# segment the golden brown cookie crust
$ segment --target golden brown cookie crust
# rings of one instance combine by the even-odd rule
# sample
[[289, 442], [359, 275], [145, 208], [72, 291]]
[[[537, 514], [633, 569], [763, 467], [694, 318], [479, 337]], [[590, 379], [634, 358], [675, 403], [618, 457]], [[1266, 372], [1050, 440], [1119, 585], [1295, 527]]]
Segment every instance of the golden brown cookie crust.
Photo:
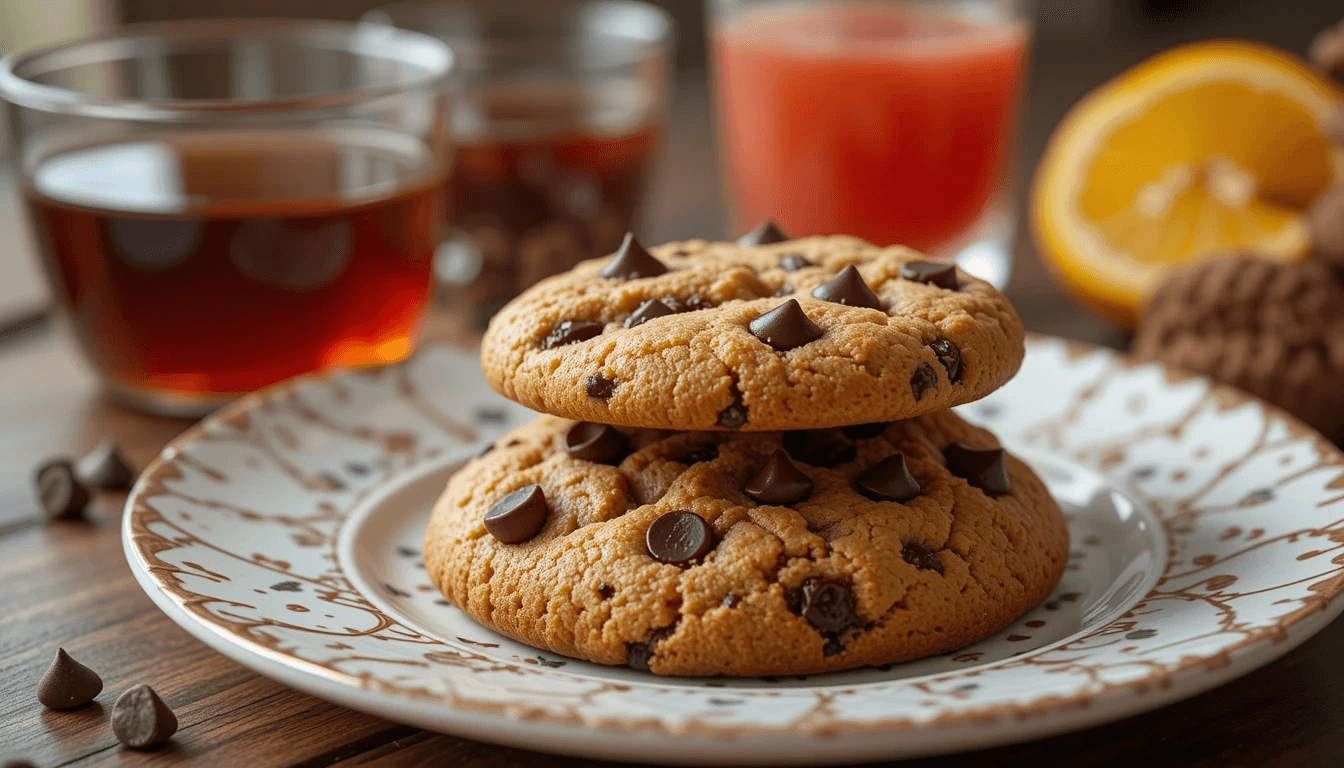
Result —
[[[424, 549], [428, 574], [449, 600], [486, 627], [544, 650], [613, 666], [643, 654], [651, 671], [666, 676], [806, 674], [903, 661], [963, 647], [1003, 628], [1049, 595], [1067, 563], [1068, 537], [1063, 515], [1037, 476], [1023, 462], [1007, 457], [1012, 492], [993, 498], [948, 471], [942, 450], [955, 441], [982, 448], [998, 445], [991, 434], [944, 412], [890, 425], [876, 438], [857, 440], [855, 458], [832, 469], [797, 463], [816, 485], [811, 497], [790, 507], [757, 504], [741, 488], [781, 443], [782, 433], [669, 433], [629, 429], [634, 452], [613, 467], [567, 456], [563, 437], [574, 422], [546, 416], [516, 430], [452, 477], [431, 518]], [[657, 562], [648, 552], [644, 535], [652, 521], [673, 510], [690, 510], [711, 524], [716, 544], [700, 563], [684, 567]], [[523, 544], [504, 545], [487, 533], [481, 518], [505, 494], [533, 483], [541, 484], [551, 511], [539, 535]], [[800, 588], [810, 580], [841, 584], [852, 595], [860, 625], [827, 635], [797, 613]], [[897, 450], [903, 454], [923, 493], [906, 504], [872, 501], [853, 490], [852, 477]], [[934, 552], [943, 573], [908, 563], [903, 551], [911, 543]], [[688, 465], [678, 459], [717, 442], [717, 456]]]
[[[482, 344], [482, 367], [492, 386], [507, 397], [542, 412], [600, 423], [682, 430], [716, 430], [735, 426], [723, 413], [745, 407], [744, 431], [823, 427], [912, 417], [972, 401], [990, 393], [1016, 374], [1024, 355], [1024, 329], [1009, 300], [987, 283], [959, 271], [957, 291], [900, 278], [901, 265], [925, 257], [904, 247], [878, 248], [852, 237], [816, 237], [757, 247], [693, 240], [648, 249], [669, 271], [662, 275], [630, 280], [607, 280], [598, 275], [610, 258], [587, 261], [570, 272], [542, 281], [506, 306], [491, 322]], [[790, 298], [797, 299], [808, 317], [824, 332], [820, 339], [781, 353], [749, 333], [749, 322]], [[812, 298], [811, 290], [853, 264], [886, 306], [886, 311], [845, 305]], [[631, 329], [622, 324], [646, 299], [703, 298], [712, 308], [659, 317]], [[604, 323], [600, 336], [544, 350], [542, 341], [566, 319]], [[958, 382], [930, 345], [944, 340], [954, 345], [962, 362]], [[797, 254], [816, 264], [788, 272], [779, 263], [785, 254]], [[587, 384], [593, 376], [608, 387], [609, 398], [590, 396]], [[923, 377], [924, 387], [911, 386], [916, 376]]]

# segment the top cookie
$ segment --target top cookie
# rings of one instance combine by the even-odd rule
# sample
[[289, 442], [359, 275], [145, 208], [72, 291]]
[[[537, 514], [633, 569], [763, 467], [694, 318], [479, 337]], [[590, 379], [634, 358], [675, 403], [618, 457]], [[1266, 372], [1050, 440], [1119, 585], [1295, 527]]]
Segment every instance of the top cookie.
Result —
[[679, 430], [771, 430], [819, 428], [905, 419], [973, 401], [997, 389], [1017, 372], [1024, 354], [1024, 329], [1009, 301], [989, 284], [902, 247], [880, 248], [850, 237], [832, 235], [753, 246], [695, 240], [644, 249], [630, 239], [614, 256], [582, 263], [569, 272], [542, 281], [505, 306], [491, 321], [482, 344], [482, 367], [494, 389], [529, 408], [572, 419], [626, 426]]

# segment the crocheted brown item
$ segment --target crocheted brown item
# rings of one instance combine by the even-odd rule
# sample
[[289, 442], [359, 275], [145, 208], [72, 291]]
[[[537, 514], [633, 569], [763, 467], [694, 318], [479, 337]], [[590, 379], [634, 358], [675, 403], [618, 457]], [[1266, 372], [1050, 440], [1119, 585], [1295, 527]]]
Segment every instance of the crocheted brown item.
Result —
[[1309, 51], [1311, 61], [1322, 71], [1338, 80], [1344, 81], [1344, 22], [1340, 22], [1318, 34], [1311, 44]]
[[1313, 204], [1308, 216], [1308, 224], [1311, 236], [1313, 250], [1316, 256], [1335, 266], [1344, 267], [1344, 185], [1338, 185], [1324, 192]]
[[1344, 438], [1344, 289], [1335, 268], [1323, 262], [1280, 263], [1239, 254], [1188, 266], [1172, 274], [1145, 305], [1133, 344], [1134, 356], [1216, 378], [1284, 408], [1337, 442]]

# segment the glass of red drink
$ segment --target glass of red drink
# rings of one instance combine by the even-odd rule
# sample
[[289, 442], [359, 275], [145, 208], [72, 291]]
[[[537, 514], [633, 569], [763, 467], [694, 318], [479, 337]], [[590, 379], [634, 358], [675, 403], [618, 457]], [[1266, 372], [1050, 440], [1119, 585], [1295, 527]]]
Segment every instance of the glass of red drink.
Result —
[[196, 416], [246, 391], [310, 370], [391, 362], [410, 354], [430, 291], [432, 255], [441, 216], [440, 191], [450, 157], [447, 101], [453, 54], [439, 40], [409, 32], [341, 23], [270, 20], [180, 22], [126, 27], [95, 38], [8, 58], [0, 63], [0, 94], [9, 102], [18, 173], [42, 260], [78, 342], [114, 396], [155, 412]]
[[581, 260], [612, 252], [635, 221], [662, 130], [669, 91], [672, 24], [664, 10], [640, 0], [411, 0], [372, 11], [364, 19], [430, 34], [450, 44], [456, 56], [462, 87], [451, 121], [457, 153], [445, 195], [451, 224], [435, 262], [444, 300], [456, 310], [469, 311], [479, 329], [502, 304], [541, 278], [567, 270]]
[[792, 236], [845, 233], [882, 245], [905, 244], [936, 257], [955, 258], [963, 268], [1002, 287], [1008, 280], [1015, 215], [1005, 187], [1029, 39], [1028, 0], [709, 0], [713, 20], [711, 33], [721, 134], [737, 226], [741, 232], [770, 217]]

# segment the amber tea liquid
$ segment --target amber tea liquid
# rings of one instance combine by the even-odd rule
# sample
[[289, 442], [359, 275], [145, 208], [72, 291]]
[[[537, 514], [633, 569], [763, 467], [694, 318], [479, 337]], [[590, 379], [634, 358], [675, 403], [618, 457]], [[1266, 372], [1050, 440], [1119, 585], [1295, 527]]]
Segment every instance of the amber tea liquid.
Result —
[[82, 147], [48, 157], [36, 168], [25, 194], [41, 249], [80, 343], [115, 388], [132, 397], [140, 393], [230, 397], [309, 370], [395, 361], [409, 354], [429, 293], [433, 245], [441, 219], [440, 189], [443, 180], [422, 141], [384, 129], [324, 128], [320, 130], [180, 133]]

